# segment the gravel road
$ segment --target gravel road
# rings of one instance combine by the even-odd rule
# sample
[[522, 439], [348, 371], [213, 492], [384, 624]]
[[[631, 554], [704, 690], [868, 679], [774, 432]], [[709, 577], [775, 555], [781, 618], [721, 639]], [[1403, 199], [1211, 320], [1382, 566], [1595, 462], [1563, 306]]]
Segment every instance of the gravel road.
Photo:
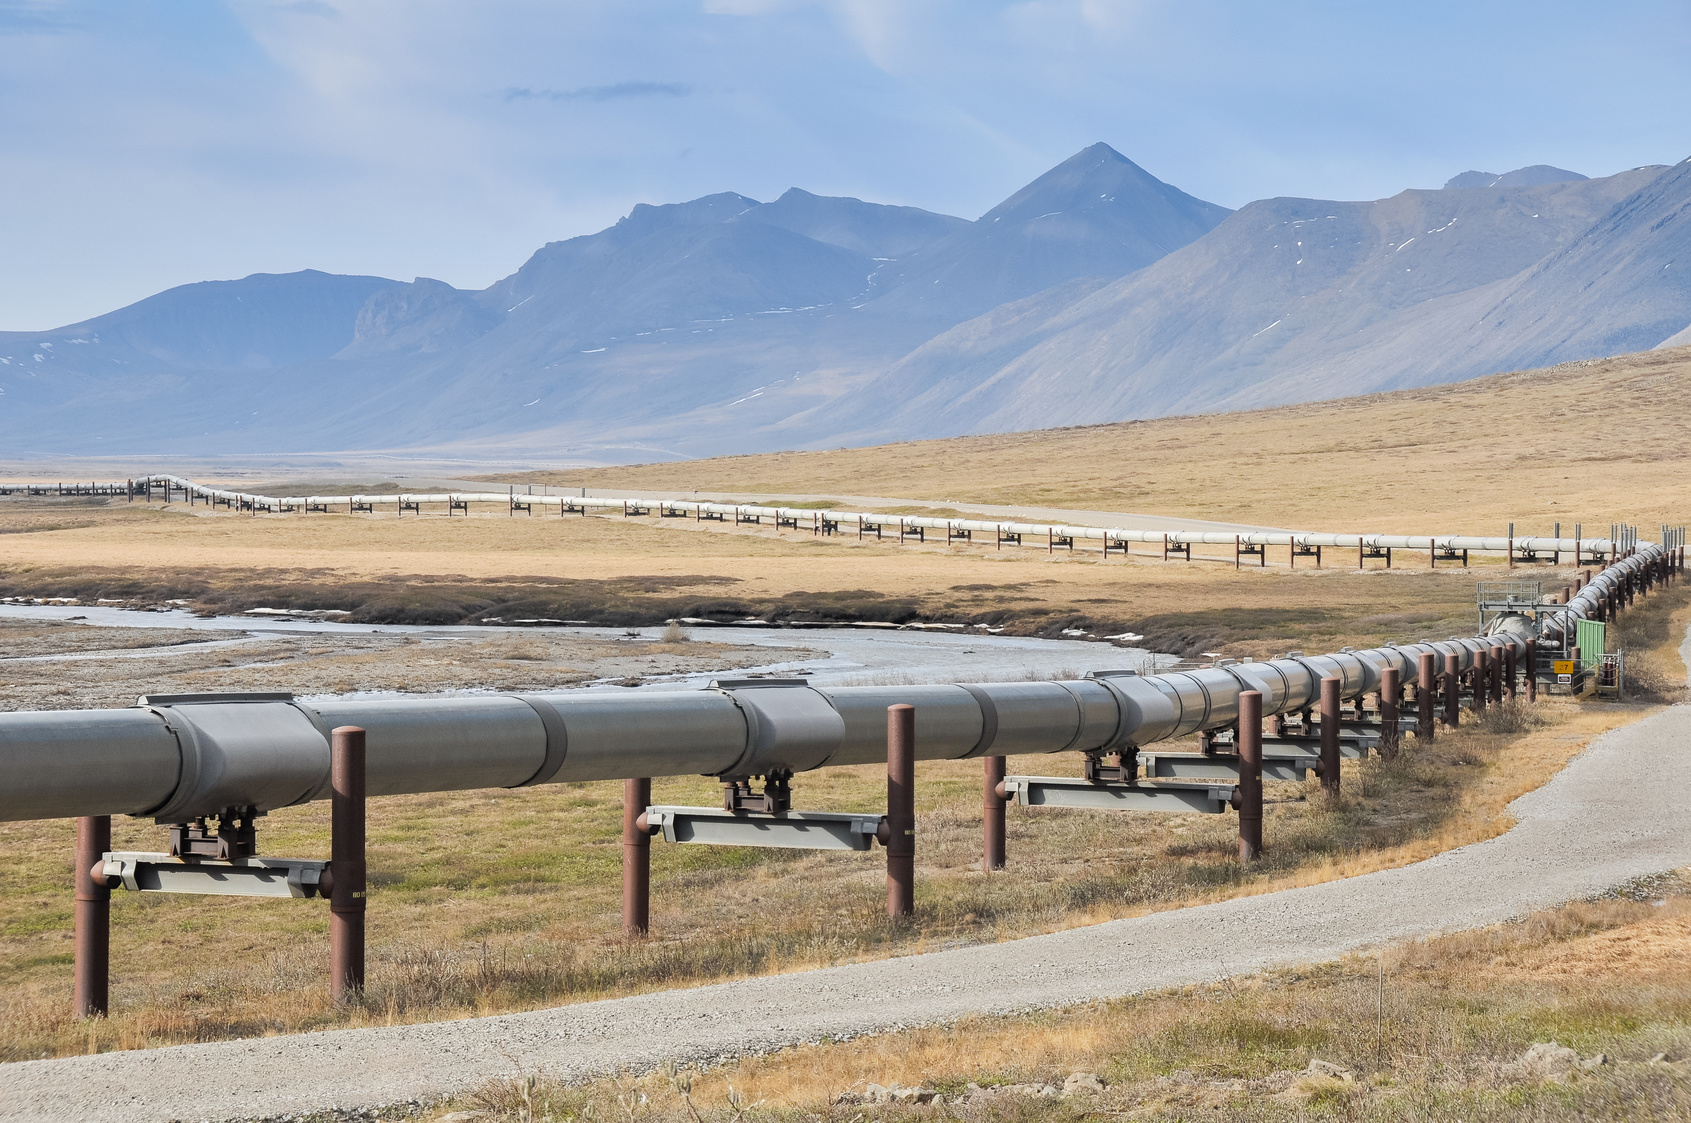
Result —
[[1325, 961], [1365, 946], [1503, 921], [1533, 910], [1596, 894], [1633, 878], [1691, 864], [1691, 820], [1676, 808], [1677, 795], [1691, 786], [1691, 706], [1680, 705], [1603, 736], [1545, 787], [1514, 802], [1517, 825], [1504, 835], [1407, 867], [1339, 881], [1010, 942], [519, 1014], [428, 1025], [326, 1032], [0, 1066], [0, 1119], [108, 1121], [220, 1120], [434, 1097], [472, 1087], [486, 1077], [540, 1069], [565, 1079], [766, 1050], [823, 1037], [865, 1034], [985, 1013], [1064, 1005], [1195, 983], [1270, 967]]

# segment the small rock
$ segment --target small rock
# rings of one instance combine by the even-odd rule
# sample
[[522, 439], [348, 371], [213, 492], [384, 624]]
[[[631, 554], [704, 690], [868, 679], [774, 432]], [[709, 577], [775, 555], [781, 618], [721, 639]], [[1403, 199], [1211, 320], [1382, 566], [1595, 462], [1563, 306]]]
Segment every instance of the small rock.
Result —
[[1529, 1047], [1516, 1062], [1503, 1068], [1504, 1076], [1516, 1080], [1546, 1081], [1564, 1082], [1581, 1067], [1581, 1058], [1577, 1052], [1554, 1042], [1539, 1042]]
[[931, 1103], [937, 1094], [934, 1089], [924, 1088], [908, 1088], [895, 1085], [889, 1090], [892, 1102], [923, 1104]]
[[1667, 1063], [1667, 1053], [1659, 1053], [1650, 1058], [1648, 1063], [1653, 1064], [1658, 1064]]
[[887, 1086], [871, 1083], [866, 1085], [861, 1097], [851, 1101], [846, 1101], [842, 1095], [840, 1102], [866, 1102], [871, 1104], [900, 1103], [928, 1104], [934, 1100], [936, 1093], [934, 1089], [915, 1087], [905, 1087], [895, 1083]]
[[1311, 1060], [1306, 1068], [1300, 1075], [1311, 1077], [1319, 1077], [1337, 1080], [1348, 1083], [1354, 1082], [1354, 1075], [1352, 1071], [1337, 1064], [1316, 1058]]
[[1318, 1094], [1331, 1091], [1349, 1089], [1355, 1085], [1354, 1073], [1348, 1068], [1316, 1058], [1303, 1071], [1293, 1074], [1289, 1084], [1274, 1094], [1274, 1098], [1293, 1102], [1305, 1100]]
[[1579, 1067], [1581, 1070], [1590, 1071], [1608, 1064], [1609, 1062], [1606, 1054], [1598, 1053], [1579, 1062]]
[[438, 1118], [434, 1123], [470, 1123], [487, 1117], [487, 1112], [479, 1110], [467, 1110], [449, 1113]]
[[1101, 1094], [1104, 1090], [1104, 1083], [1096, 1074], [1087, 1072], [1076, 1072], [1066, 1078], [1062, 1087], [1062, 1096], [1067, 1097], [1077, 1095], [1094, 1095]]

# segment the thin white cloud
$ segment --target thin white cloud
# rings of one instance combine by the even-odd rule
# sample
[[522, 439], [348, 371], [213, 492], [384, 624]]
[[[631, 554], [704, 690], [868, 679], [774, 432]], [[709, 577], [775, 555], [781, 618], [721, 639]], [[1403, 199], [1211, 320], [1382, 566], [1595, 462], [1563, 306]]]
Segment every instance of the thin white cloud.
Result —
[[541, 100], [557, 102], [584, 101], [600, 102], [628, 98], [659, 97], [686, 97], [692, 93], [692, 87], [684, 83], [643, 81], [625, 81], [606, 85], [580, 87], [570, 90], [536, 89], [525, 87], [510, 87], [505, 90], [503, 96], [505, 101], [530, 100]]

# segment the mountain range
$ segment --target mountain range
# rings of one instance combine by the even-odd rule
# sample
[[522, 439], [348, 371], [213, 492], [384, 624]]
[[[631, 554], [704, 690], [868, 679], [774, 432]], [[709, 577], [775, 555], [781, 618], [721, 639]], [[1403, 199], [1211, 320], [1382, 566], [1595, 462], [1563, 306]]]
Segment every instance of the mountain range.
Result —
[[1014, 430], [1246, 407], [1421, 385], [1691, 340], [1691, 161], [1592, 179], [1550, 166], [1457, 175], [1444, 186], [1361, 203], [1277, 197], [1230, 211], [1165, 184], [1103, 143], [1079, 152], [975, 220], [792, 190], [767, 203], [728, 191], [679, 204], [639, 205], [607, 230], [542, 246], [515, 272], [484, 290], [310, 271], [186, 285], [51, 332], [0, 332], [0, 434], [15, 455], [430, 450], [574, 460], [626, 461]]

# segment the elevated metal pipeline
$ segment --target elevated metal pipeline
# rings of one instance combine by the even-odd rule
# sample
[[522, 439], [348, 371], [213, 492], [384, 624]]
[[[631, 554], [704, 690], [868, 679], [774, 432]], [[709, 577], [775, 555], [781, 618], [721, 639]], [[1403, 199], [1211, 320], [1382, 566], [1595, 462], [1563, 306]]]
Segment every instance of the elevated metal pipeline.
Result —
[[[1395, 666], [1403, 684], [1416, 684], [1420, 654], [1454, 655], [1465, 670], [1478, 650], [1504, 644], [1524, 655], [1535, 632], [1526, 616], [1507, 613], [1494, 621], [1486, 636], [1226, 665], [1155, 675], [1101, 672], [1077, 681], [818, 688], [798, 681], [725, 680], [704, 691], [601, 694], [576, 692], [460, 698], [336, 699], [307, 703], [281, 695], [146, 696], [129, 709], [0, 713], [0, 821], [129, 813], [174, 823], [244, 805], [266, 811], [328, 797], [330, 729], [349, 724], [366, 729], [369, 796], [689, 774], [734, 778], [885, 761], [887, 706], [903, 702], [915, 706], [917, 757], [924, 759], [1123, 749], [1228, 726], [1237, 721], [1240, 692], [1260, 691], [1264, 715], [1313, 707], [1324, 677], [1338, 677], [1344, 700], [1378, 690], [1383, 669]], [[1597, 611], [1603, 599], [1666, 558], [1660, 547], [1645, 545], [1598, 574], [1547, 626], [1557, 637]]]
[[408, 510], [423, 503], [514, 503], [567, 510], [611, 512], [648, 509], [700, 518], [745, 521], [767, 519], [782, 523], [820, 527], [824, 519], [842, 528], [941, 531], [950, 536], [986, 534], [1021, 540], [1024, 545], [1066, 540], [1099, 542], [1112, 546], [1132, 544], [1275, 546], [1377, 550], [1396, 549], [1491, 553], [1564, 554], [1612, 560], [1638, 543], [1630, 528], [1612, 538], [1521, 537], [1426, 535], [1337, 534], [1302, 531], [1257, 531], [1240, 533], [1182, 530], [1161, 531], [1070, 525], [960, 519], [657, 498], [630, 500], [601, 497], [540, 495], [515, 492], [449, 492], [297, 496], [274, 497], [210, 487], [168, 474], [135, 479], [136, 486], [154, 485], [179, 490], [192, 497], [240, 508], [278, 512], [336, 508]]

